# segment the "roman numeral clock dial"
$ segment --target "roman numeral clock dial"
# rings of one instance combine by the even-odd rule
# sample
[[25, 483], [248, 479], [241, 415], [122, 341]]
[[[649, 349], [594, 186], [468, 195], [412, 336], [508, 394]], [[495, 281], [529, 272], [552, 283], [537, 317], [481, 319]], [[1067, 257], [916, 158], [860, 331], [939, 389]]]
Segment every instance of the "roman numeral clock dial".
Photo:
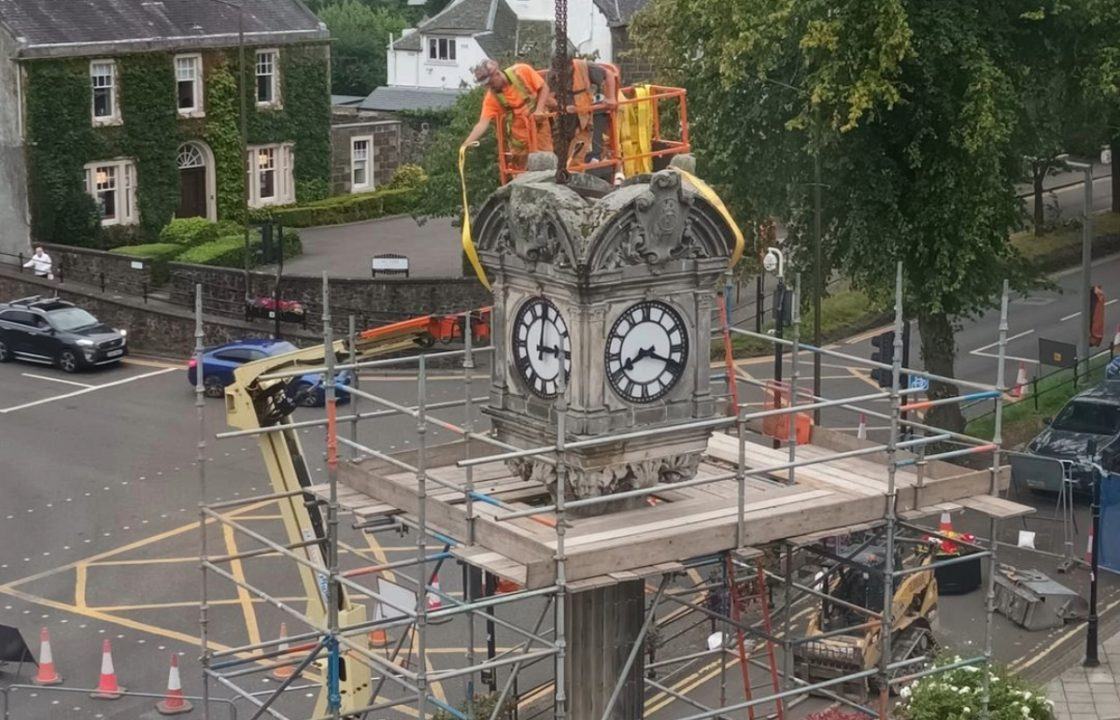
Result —
[[568, 328], [558, 309], [546, 298], [533, 298], [524, 303], [518, 312], [512, 328], [511, 346], [515, 367], [526, 387], [540, 398], [551, 398], [557, 395], [559, 388], [559, 376], [562, 359], [566, 379], [570, 376], [571, 364], [571, 348]]
[[637, 403], [651, 402], [664, 396], [677, 382], [683, 374], [688, 360], [688, 336], [681, 316], [668, 304], [657, 301], [645, 301], [626, 309], [613, 325], [607, 338], [605, 359], [608, 381], [616, 393], [625, 400]]

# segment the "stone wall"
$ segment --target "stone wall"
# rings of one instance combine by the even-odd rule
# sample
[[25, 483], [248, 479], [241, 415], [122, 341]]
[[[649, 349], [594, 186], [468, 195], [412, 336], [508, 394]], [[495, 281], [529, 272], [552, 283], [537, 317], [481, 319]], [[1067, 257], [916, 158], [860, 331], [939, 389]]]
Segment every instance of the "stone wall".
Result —
[[[97, 288], [80, 286], [70, 281], [61, 284], [36, 278], [26, 273], [20, 274], [0, 268], [0, 297], [23, 297], [31, 295], [57, 295], [80, 306], [111, 326], [128, 329], [130, 346], [134, 351], [147, 352], [166, 357], [188, 357], [195, 346], [195, 320], [191, 309], [173, 307], [163, 303], [144, 303], [136, 297], [101, 294]], [[271, 326], [267, 323], [253, 324], [239, 320], [209, 315], [204, 317], [204, 342], [208, 345], [249, 337], [269, 337]], [[309, 333], [293, 333], [286, 327], [286, 337], [304, 345], [317, 339]]]
[[654, 70], [652, 64], [636, 50], [630, 40], [627, 26], [611, 28], [613, 53], [615, 64], [619, 67], [623, 85], [626, 86], [653, 81]]
[[[359, 326], [374, 326], [421, 315], [458, 312], [491, 304], [492, 296], [473, 278], [416, 279], [403, 278], [369, 279], [330, 279], [330, 304], [335, 327], [340, 331], [345, 329], [350, 314], [354, 315]], [[176, 304], [191, 304], [197, 282], [203, 285], [204, 308], [208, 311], [237, 317], [242, 311], [245, 292], [245, 276], [244, 271], [169, 262], [171, 280], [169, 287], [171, 301]], [[284, 299], [301, 301], [307, 311], [309, 324], [318, 325], [322, 312], [322, 286], [320, 277], [287, 275], [282, 278], [280, 295]], [[267, 273], [249, 272], [249, 297], [272, 296], [276, 276]]]
[[5, 30], [0, 29], [0, 58], [5, 59], [0, 65], [0, 253], [18, 254], [27, 250], [30, 236], [27, 190], [27, 176], [22, 135], [20, 85], [20, 64], [10, 60], [16, 49], [14, 41]]
[[401, 162], [401, 123], [397, 120], [376, 119], [366, 118], [360, 115], [341, 114], [336, 112], [332, 117], [331, 138], [331, 194], [347, 194], [351, 192], [351, 142], [354, 137], [372, 136], [372, 152], [373, 184], [369, 190], [387, 185]]
[[[51, 257], [56, 275], [61, 274], [64, 279], [100, 287], [103, 275], [106, 290], [134, 295], [143, 295], [145, 286], [148, 290], [152, 290], [151, 265], [148, 261], [103, 251], [64, 245], [41, 243]], [[141, 267], [134, 267], [133, 263], [139, 263]]]

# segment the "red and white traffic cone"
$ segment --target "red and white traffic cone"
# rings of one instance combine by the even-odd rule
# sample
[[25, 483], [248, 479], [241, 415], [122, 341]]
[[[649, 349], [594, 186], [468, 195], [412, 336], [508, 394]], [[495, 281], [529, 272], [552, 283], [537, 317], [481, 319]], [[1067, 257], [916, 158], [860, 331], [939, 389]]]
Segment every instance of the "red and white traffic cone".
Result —
[[35, 685], [45, 686], [62, 684], [63, 679], [56, 669], [53, 660], [48, 629], [42, 626], [40, 634], [40, 650], [38, 670], [32, 681]]
[[861, 413], [859, 417], [859, 424], [857, 430], [857, 439], [863, 440], [867, 440], [867, 433], [866, 414]]
[[1120, 347], [1120, 325], [1118, 325], [1115, 333], [1112, 342], [1113, 347]]
[[124, 688], [119, 685], [114, 668], [111, 652], [111, 644], [109, 639], [105, 639], [103, 642], [101, 668], [99, 682], [95, 691], [90, 696], [96, 699], [114, 700], [121, 698]]
[[1028, 379], [1024, 361], [1020, 362], [1015, 386], [1011, 389], [1010, 394], [1012, 398], [1020, 398], [1026, 395], [1028, 391]]
[[442, 605], [442, 601], [438, 593], [441, 591], [440, 586], [438, 577], [431, 580], [431, 589], [427, 594], [426, 599], [428, 612], [432, 612], [441, 609]]
[[941, 514], [939, 524], [938, 532], [943, 535], [946, 535], [953, 532], [953, 527], [950, 513], [946, 511]]
[[[279, 680], [285, 680], [293, 675], [295, 670], [291, 662], [290, 655], [283, 654], [277, 657], [277, 664], [270, 673], [273, 678]], [[286, 651], [290, 648], [290, 644], [286, 640], [279, 643], [277, 647], [277, 651]], [[286, 623], [281, 622], [279, 633], [281, 638], [286, 638], [287, 634]]]
[[156, 704], [157, 711], [163, 715], [176, 715], [190, 712], [193, 708], [192, 704], [185, 699], [182, 689], [177, 655], [172, 652], [171, 657], [167, 691], [165, 699]]

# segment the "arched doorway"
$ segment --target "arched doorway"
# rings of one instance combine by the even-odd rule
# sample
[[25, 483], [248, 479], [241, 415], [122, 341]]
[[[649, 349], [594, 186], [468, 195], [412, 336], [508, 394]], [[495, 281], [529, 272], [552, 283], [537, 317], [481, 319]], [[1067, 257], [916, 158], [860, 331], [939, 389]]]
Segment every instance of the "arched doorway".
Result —
[[208, 146], [204, 143], [192, 141], [180, 145], [178, 153], [178, 165], [180, 177], [180, 200], [176, 218], [203, 217], [212, 221], [216, 220], [216, 210], [214, 184], [214, 165], [213, 156]]

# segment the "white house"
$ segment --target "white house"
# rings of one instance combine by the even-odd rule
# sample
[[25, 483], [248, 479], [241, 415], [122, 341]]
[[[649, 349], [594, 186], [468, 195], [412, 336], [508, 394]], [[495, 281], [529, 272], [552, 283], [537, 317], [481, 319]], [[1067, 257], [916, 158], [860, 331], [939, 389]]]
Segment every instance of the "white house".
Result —
[[[434, 89], [456, 89], [473, 85], [470, 69], [485, 58], [504, 60], [527, 54], [550, 55], [554, 9], [554, 0], [455, 0], [444, 10], [390, 43], [388, 51], [388, 86], [421, 90]], [[615, 28], [646, 0], [568, 0], [568, 39], [575, 52], [614, 62]]]

